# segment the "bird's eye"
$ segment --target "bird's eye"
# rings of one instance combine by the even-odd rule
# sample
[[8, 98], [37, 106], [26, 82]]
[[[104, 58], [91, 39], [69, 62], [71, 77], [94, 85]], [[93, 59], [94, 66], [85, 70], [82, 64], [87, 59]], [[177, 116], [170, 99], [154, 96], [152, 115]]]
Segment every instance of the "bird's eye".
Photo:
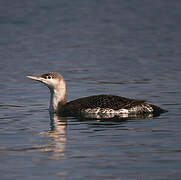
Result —
[[51, 76], [47, 76], [48, 79], [51, 79]]

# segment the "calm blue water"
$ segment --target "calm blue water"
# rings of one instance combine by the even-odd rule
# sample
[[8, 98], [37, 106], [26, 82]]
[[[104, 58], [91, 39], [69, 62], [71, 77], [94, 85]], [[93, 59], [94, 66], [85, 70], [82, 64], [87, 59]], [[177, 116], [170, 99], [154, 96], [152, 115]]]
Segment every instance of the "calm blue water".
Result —
[[[181, 175], [181, 80], [181, 26], [180, 22], [181, 12], [181, 0], [175, 0], [171, 1], [165, 0], [150, 1], [128, 0], [88, 0], [84, 1], [62, 0], [36, 0], [26, 1], [22, 0], [6, 1], [0, 0], [0, 7], [0, 175], [2, 180], [24, 180], [50, 180], [80, 180], [85, 179], [103, 180], [107, 179], [116, 180], [165, 180], [169, 179], [179, 180]], [[51, 71], [61, 73], [67, 82], [69, 100], [89, 95], [105, 93], [140, 99], [144, 99], [170, 111], [158, 117], [118, 122], [109, 121], [101, 122], [95, 120], [89, 121], [82, 121], [69, 117], [49, 117], [48, 109], [49, 101], [49, 93], [47, 88], [26, 78], [25, 75], [37, 75]]]

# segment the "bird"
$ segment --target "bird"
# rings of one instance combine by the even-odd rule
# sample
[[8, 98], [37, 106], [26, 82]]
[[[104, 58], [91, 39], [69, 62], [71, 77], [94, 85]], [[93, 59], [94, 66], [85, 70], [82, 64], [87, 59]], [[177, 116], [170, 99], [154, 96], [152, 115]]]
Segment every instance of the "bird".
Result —
[[68, 116], [80, 116], [90, 118], [102, 119], [111, 118], [117, 118], [127, 117], [130, 115], [135, 115], [133, 116], [149, 114], [158, 115], [162, 113], [167, 111], [155, 105], [147, 103], [145, 100], [140, 100], [122, 97], [121, 96], [106, 94], [102, 94], [79, 98], [78, 99], [67, 102], [67, 90], [66, 83], [63, 77], [59, 74], [54, 72], [49, 72], [51, 73], [47, 73], [37, 76], [27, 76], [27, 78], [37, 81], [42, 83], [48, 87], [50, 91], [50, 99], [49, 112], [52, 113]]

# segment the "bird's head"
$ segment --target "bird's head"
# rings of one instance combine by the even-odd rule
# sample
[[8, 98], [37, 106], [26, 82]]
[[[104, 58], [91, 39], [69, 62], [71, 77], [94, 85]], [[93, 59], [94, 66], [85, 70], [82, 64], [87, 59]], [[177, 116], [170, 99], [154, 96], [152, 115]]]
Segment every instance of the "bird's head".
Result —
[[39, 76], [28, 76], [26, 77], [34, 80], [35, 80], [44, 84], [51, 90], [53, 90], [60, 87], [61, 84], [65, 84], [63, 77], [59, 74], [52, 72], [51, 73], [47, 73]]

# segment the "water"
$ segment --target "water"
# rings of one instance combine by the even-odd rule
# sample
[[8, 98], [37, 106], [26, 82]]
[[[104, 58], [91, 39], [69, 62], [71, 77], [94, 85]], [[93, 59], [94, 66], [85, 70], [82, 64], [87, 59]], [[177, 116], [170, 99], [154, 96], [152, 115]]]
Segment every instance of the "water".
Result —
[[[180, 48], [181, 36], [180, 12], [181, 4], [179, 0], [170, 1], [162, 0], [153, 1], [149, 0], [139, 1], [113, 0], [61, 1], [37, 0], [27, 1], [19, 0], [11, 1], [0, 1], [0, 118], [0, 172], [2, 180], [19, 179], [35, 180], [48, 179], [62, 180], [73, 179], [77, 180], [82, 179], [145, 180], [180, 179], [181, 171], [181, 145], [180, 141], [181, 131], [181, 86], [180, 82], [181, 72], [181, 52]], [[62, 74], [67, 82], [68, 88], [68, 99], [72, 100], [79, 97], [102, 93], [119, 95], [132, 98], [144, 99], [170, 111], [158, 117], [123, 121], [82, 121], [69, 117], [50, 117], [48, 112], [49, 98], [49, 90], [42, 85], [29, 80], [24, 76], [41, 74], [50, 71], [54, 71]]]

